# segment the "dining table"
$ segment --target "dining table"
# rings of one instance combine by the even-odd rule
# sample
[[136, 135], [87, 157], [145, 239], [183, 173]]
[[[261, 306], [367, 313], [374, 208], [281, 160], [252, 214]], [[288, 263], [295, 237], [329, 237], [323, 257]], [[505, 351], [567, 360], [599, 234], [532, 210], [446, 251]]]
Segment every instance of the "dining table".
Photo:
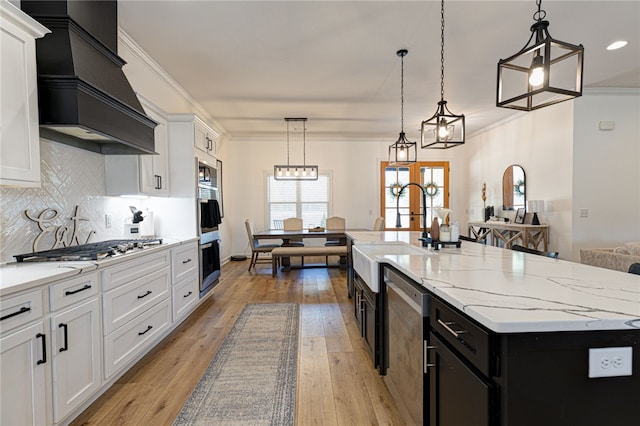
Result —
[[[291, 240], [311, 238], [321, 238], [335, 240], [339, 240], [339, 245], [347, 245], [347, 230], [333, 230], [321, 228], [317, 229], [311, 228], [310, 229], [294, 230], [271, 229], [259, 231], [254, 234], [254, 239], [258, 240], [273, 239], [282, 240], [282, 247], [289, 246]], [[285, 271], [290, 269], [290, 258], [282, 257], [282, 269]], [[346, 268], [346, 258], [342, 257], [340, 259], [340, 264], [341, 268]]]

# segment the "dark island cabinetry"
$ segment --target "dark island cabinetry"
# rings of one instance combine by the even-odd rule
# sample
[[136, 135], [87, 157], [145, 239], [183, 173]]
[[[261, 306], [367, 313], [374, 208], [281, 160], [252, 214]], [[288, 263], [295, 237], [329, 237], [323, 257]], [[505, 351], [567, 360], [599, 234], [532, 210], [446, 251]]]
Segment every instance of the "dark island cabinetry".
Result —
[[[427, 351], [429, 386], [429, 422], [430, 426], [481, 426], [488, 425], [511, 426], [564, 426], [568, 425], [595, 426], [607, 425], [634, 426], [639, 424], [640, 384], [637, 375], [640, 370], [640, 330], [579, 331], [569, 332], [494, 333], [436, 297], [432, 297], [429, 337]], [[589, 378], [589, 349], [631, 347], [633, 376]]]

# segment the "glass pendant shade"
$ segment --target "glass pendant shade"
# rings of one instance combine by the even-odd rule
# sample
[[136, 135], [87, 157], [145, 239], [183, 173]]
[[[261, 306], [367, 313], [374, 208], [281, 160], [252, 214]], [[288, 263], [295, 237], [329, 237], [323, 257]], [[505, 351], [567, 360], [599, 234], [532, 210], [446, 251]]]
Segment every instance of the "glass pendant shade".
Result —
[[400, 132], [398, 140], [393, 144], [389, 146], [389, 166], [405, 166], [417, 162], [417, 146], [416, 142], [411, 142], [407, 140], [404, 132]]
[[453, 114], [447, 107], [447, 103], [444, 99], [444, 26], [445, 22], [444, 17], [444, 0], [441, 0], [441, 7], [441, 78], [440, 91], [441, 99], [438, 104], [435, 114], [421, 123], [421, 148], [442, 149], [447, 149], [465, 144], [465, 116]]
[[410, 142], [406, 137], [403, 124], [404, 120], [404, 56], [407, 56], [408, 50], [404, 49], [400, 49], [396, 53], [401, 59], [401, 129], [398, 140], [396, 142], [389, 146], [389, 166], [406, 166], [417, 162], [417, 142]]
[[435, 114], [421, 123], [421, 148], [426, 148], [447, 149], [456, 146], [461, 145], [465, 143], [465, 115], [455, 115], [448, 110], [446, 101], [440, 101]]
[[[306, 124], [307, 118], [285, 118], [287, 125], [287, 165], [274, 165], [274, 180], [318, 180], [318, 165], [306, 165]], [[303, 165], [293, 165], [289, 163], [289, 121], [299, 121], [303, 123]]]
[[538, 12], [534, 13], [534, 18], [537, 22], [531, 26], [531, 36], [523, 49], [506, 59], [499, 59], [497, 73], [497, 83], [496, 106], [525, 111], [531, 111], [578, 97], [582, 95], [583, 58], [584, 50], [583, 45], [576, 45], [556, 40], [551, 37], [548, 30], [549, 22], [544, 20], [546, 12], [540, 9], [540, 1], [538, 1]]

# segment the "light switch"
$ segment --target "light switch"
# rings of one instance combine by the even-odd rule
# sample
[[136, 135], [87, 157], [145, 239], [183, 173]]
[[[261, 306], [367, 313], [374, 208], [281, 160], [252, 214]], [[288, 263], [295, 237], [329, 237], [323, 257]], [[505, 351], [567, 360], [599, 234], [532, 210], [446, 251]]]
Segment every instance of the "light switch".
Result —
[[599, 124], [599, 130], [609, 131], [615, 129], [615, 121], [600, 121]]

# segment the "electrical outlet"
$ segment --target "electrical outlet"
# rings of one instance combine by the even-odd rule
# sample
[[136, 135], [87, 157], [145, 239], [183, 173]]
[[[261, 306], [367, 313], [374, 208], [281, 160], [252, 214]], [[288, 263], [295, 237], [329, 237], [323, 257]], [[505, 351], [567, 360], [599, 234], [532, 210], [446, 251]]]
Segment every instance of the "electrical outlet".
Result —
[[111, 228], [112, 225], [111, 216], [110, 214], [105, 214], [105, 227], [107, 228]]
[[592, 378], [603, 377], [632, 376], [632, 347], [610, 347], [606, 348], [589, 348], [589, 372], [588, 377]]
[[583, 208], [579, 210], [579, 217], [582, 218], [587, 218], [589, 214], [589, 210], [585, 208]]

